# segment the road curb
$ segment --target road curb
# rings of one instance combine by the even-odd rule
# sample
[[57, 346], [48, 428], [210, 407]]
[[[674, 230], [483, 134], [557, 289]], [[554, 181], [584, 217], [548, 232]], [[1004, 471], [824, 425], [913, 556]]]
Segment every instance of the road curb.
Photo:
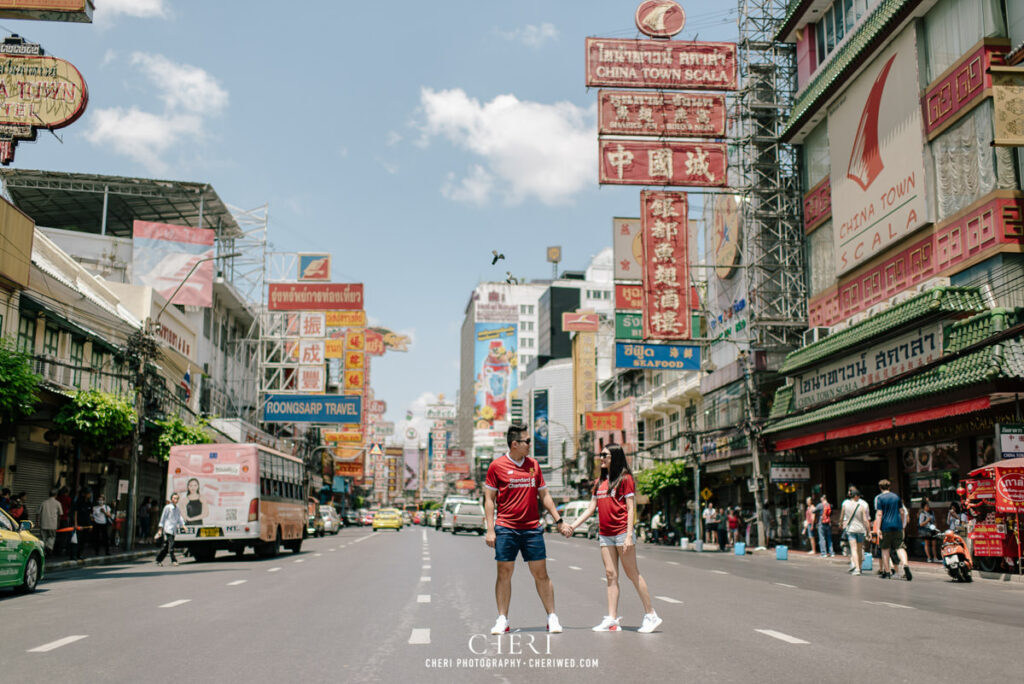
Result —
[[56, 573], [88, 567], [110, 565], [155, 556], [157, 552], [156, 550], [146, 550], [126, 553], [91, 557], [80, 560], [69, 560], [49, 562], [46, 565], [46, 574]]

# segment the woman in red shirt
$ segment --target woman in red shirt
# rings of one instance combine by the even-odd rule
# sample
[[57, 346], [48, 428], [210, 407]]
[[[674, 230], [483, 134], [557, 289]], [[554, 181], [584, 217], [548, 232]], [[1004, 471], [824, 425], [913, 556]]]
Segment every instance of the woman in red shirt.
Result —
[[731, 545], [735, 545], [735, 543], [739, 541], [739, 523], [740, 521], [738, 509], [730, 509], [727, 518], [727, 522], [729, 533], [729, 540]]
[[634, 585], [643, 604], [644, 614], [643, 621], [638, 631], [642, 633], [651, 633], [663, 622], [653, 609], [645, 580], [639, 573], [637, 565], [634, 526], [636, 518], [634, 497], [635, 483], [622, 449], [619, 445], [610, 444], [600, 453], [601, 475], [592, 490], [592, 498], [588, 509], [570, 525], [563, 528], [563, 534], [568, 537], [597, 510], [598, 516], [600, 549], [606, 572], [608, 613], [594, 631], [621, 631], [617, 609], [619, 595], [618, 578], [618, 566], [621, 561], [624, 572]]

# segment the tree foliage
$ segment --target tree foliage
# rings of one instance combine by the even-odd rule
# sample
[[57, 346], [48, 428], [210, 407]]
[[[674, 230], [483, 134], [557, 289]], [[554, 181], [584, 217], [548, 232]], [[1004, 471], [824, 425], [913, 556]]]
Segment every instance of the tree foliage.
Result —
[[85, 450], [97, 455], [105, 455], [113, 448], [124, 442], [131, 434], [137, 421], [137, 417], [131, 402], [126, 398], [97, 390], [77, 392], [70, 403], [62, 407], [54, 419], [55, 426], [63, 432], [75, 436]]
[[15, 422], [32, 414], [39, 399], [37, 393], [40, 377], [33, 372], [30, 358], [25, 354], [16, 350], [12, 342], [7, 339], [0, 339], [0, 424]]
[[201, 419], [198, 426], [191, 426], [184, 423], [176, 416], [170, 419], [156, 422], [161, 429], [154, 446], [156, 456], [162, 461], [168, 461], [171, 447], [180, 445], [203, 444], [211, 443], [215, 440], [203, 429], [207, 423]]
[[651, 468], [639, 472], [636, 477], [636, 482], [638, 491], [652, 498], [659, 496], [663, 492], [670, 492], [674, 489], [680, 489], [690, 480], [689, 469], [684, 461], [664, 461]]

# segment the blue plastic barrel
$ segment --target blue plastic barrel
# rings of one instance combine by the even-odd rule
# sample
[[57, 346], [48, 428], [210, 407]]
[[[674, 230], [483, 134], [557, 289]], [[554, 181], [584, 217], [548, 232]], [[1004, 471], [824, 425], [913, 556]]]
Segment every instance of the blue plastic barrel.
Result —
[[873, 557], [869, 554], [865, 554], [861, 567], [862, 571], [871, 571], [873, 568]]
[[736, 542], [734, 545], [734, 551], [735, 555], [741, 556], [745, 555], [745, 542]]
[[788, 560], [788, 546], [783, 545], [779, 545], [775, 547], [776, 549], [776, 560]]

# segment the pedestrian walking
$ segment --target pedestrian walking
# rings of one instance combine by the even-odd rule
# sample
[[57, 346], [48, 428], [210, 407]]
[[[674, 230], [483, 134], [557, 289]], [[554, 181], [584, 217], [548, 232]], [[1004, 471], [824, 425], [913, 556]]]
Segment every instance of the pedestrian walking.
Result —
[[538, 499], [553, 520], [558, 530], [565, 524], [552, 499], [537, 461], [529, 456], [531, 441], [528, 426], [513, 422], [506, 432], [507, 452], [492, 462], [487, 471], [484, 487], [485, 493], [485, 543], [494, 549], [497, 568], [495, 591], [498, 617], [490, 633], [499, 634], [510, 631], [508, 616], [511, 593], [511, 580], [517, 556], [521, 553], [534, 579], [536, 589], [547, 614], [547, 632], [560, 633], [562, 628], [555, 612], [554, 588], [546, 568], [546, 550], [538, 507]]
[[845, 532], [850, 547], [851, 565], [850, 573], [856, 576], [860, 576], [863, 563], [864, 545], [870, 525], [867, 503], [861, 499], [859, 490], [855, 487], [850, 487], [848, 491], [848, 498], [842, 503], [840, 524]]
[[72, 520], [71, 517], [73, 502], [67, 486], [64, 486], [59, 489], [57, 497], [56, 497], [62, 508], [54, 550], [54, 554], [62, 554], [66, 553], [71, 533], [70, 529]]
[[636, 590], [643, 606], [644, 614], [639, 632], [650, 633], [663, 622], [652, 606], [647, 584], [637, 568], [635, 524], [635, 483], [621, 446], [611, 443], [600, 454], [600, 477], [592, 489], [592, 497], [588, 508], [571, 524], [563, 527], [562, 534], [571, 538], [574, 531], [596, 511], [598, 515], [599, 546], [606, 576], [608, 613], [592, 631], [621, 631], [620, 618], [617, 611], [619, 595], [619, 563]]
[[110, 507], [106, 504], [104, 495], [100, 493], [95, 504], [92, 509], [93, 539], [95, 554], [99, 555], [101, 546], [105, 555], [109, 555], [110, 548], [110, 535], [109, 533], [113, 518]]
[[880, 494], [876, 496], [874, 506], [876, 511], [875, 520], [880, 532], [880, 543], [882, 572], [880, 577], [887, 578], [895, 576], [889, 551], [895, 549], [904, 578], [908, 581], [912, 581], [912, 573], [909, 566], [906, 548], [904, 542], [904, 528], [906, 524], [906, 511], [899, 496], [890, 491], [891, 485], [889, 479], [884, 479], [879, 482]]
[[918, 518], [918, 528], [922, 541], [927, 561], [929, 563], [942, 562], [936, 552], [937, 543], [936, 538], [938, 530], [935, 524], [935, 516], [931, 508], [930, 503], [927, 499], [923, 501]]
[[54, 551], [58, 527], [63, 513], [63, 507], [57, 498], [58, 490], [54, 488], [50, 490], [50, 496], [40, 506], [39, 512], [40, 526], [40, 537], [44, 544], [45, 554], [49, 556]]
[[664, 517], [661, 511], [659, 510], [654, 515], [651, 520], [651, 530], [655, 543], [662, 543], [663, 531], [665, 526]]
[[87, 489], [83, 489], [79, 494], [72, 511], [72, 532], [69, 542], [69, 560], [82, 560], [82, 551], [85, 547], [92, 528], [91, 520], [92, 512], [91, 492]]
[[155, 561], [157, 566], [162, 566], [164, 558], [169, 554], [172, 565], [179, 565], [175, 555], [174, 547], [176, 534], [186, 525], [178, 505], [179, 495], [174, 492], [162, 511], [156, 533], [156, 539], [162, 539], [162, 547]]
[[818, 521], [817, 529], [820, 555], [822, 557], [834, 557], [831, 523], [831, 518], [832, 508], [825, 494], [822, 494], [819, 502], [816, 508], [816, 517]]
[[815, 508], [812, 497], [807, 497], [805, 503], [805, 511], [804, 516], [803, 531], [806, 535], [809, 541], [811, 549], [809, 554], [813, 555], [817, 553], [817, 548], [816, 539], [817, 535], [816, 530], [816, 519]]

